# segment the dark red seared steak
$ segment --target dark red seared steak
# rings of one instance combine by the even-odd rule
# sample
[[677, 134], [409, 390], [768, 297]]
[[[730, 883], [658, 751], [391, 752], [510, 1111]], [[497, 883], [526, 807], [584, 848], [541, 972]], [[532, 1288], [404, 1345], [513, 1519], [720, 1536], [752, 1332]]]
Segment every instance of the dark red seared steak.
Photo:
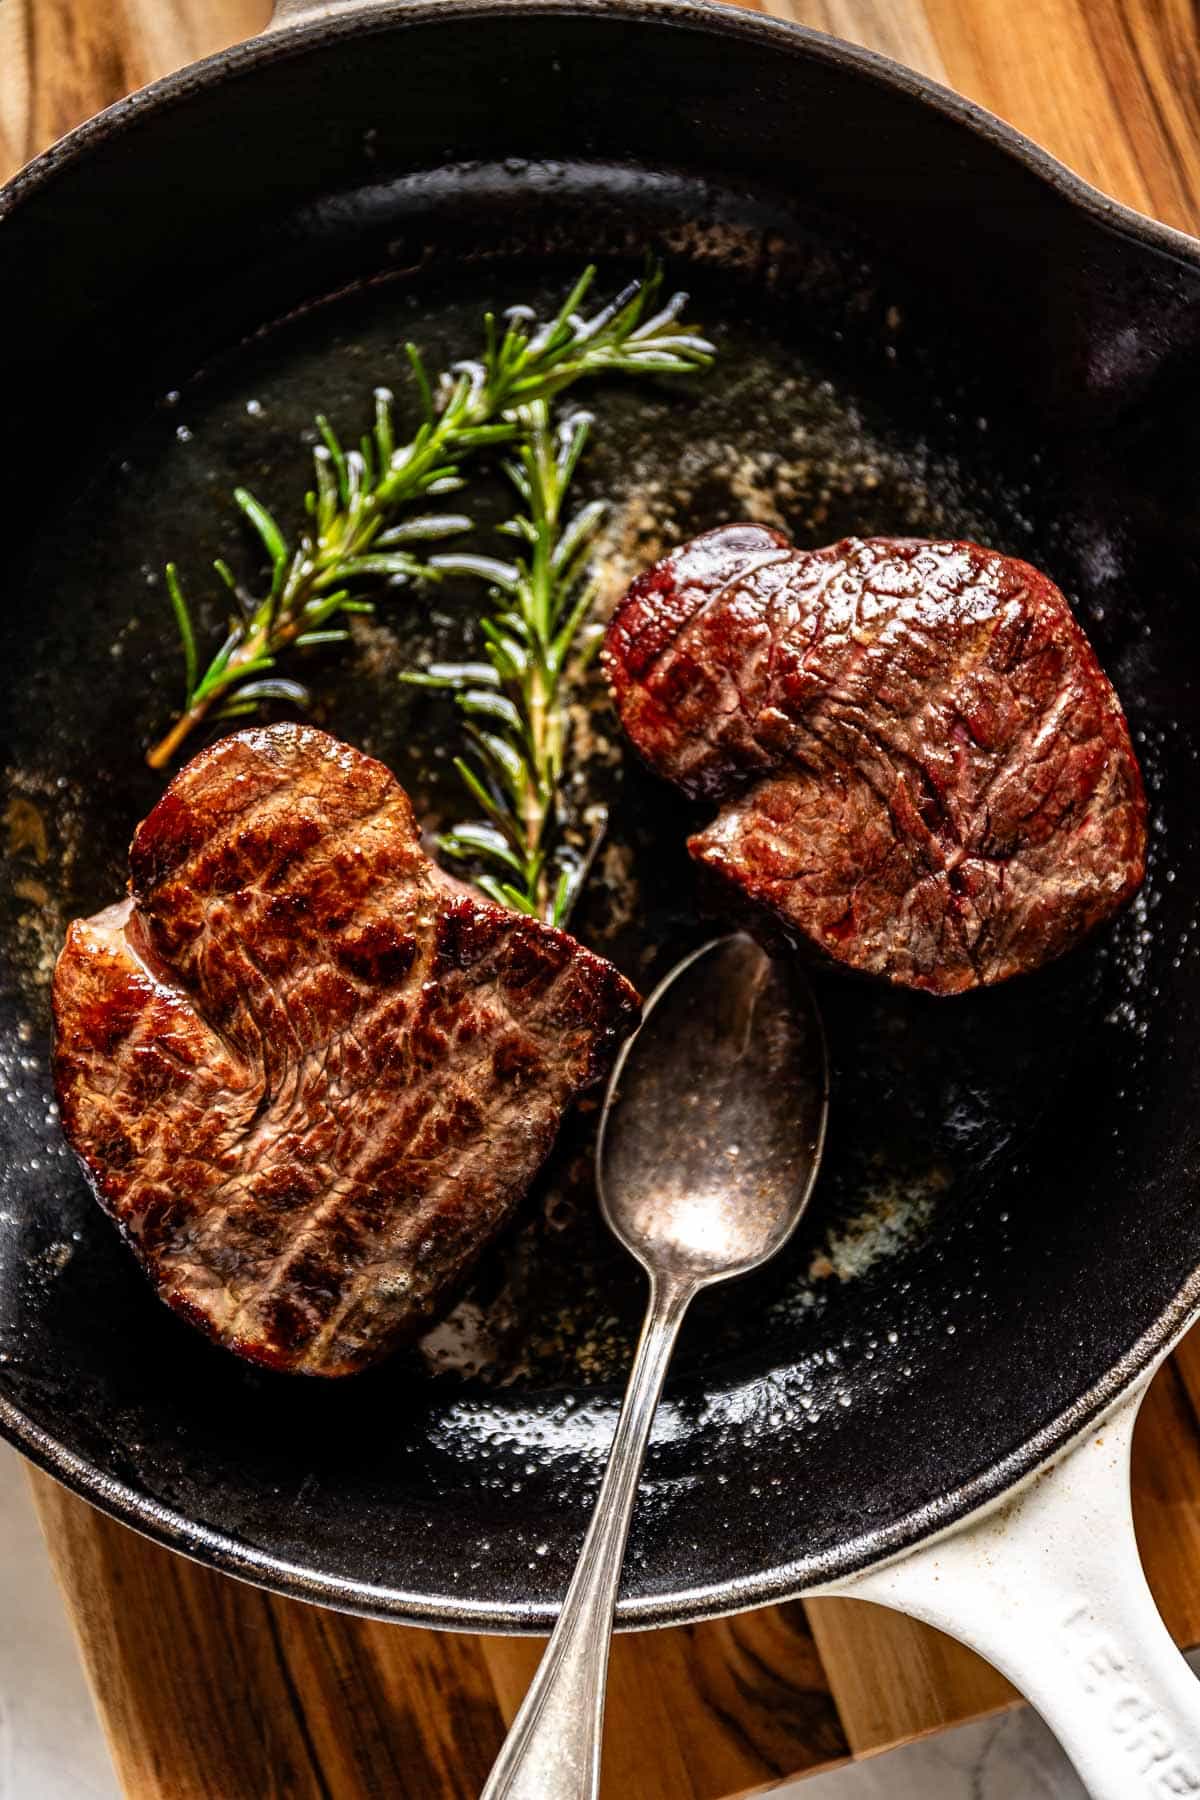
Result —
[[71, 928], [55, 974], [56, 1080], [65, 1130], [101, 1197], [166, 1301], [223, 1344], [262, 1364], [316, 1374], [343, 1375], [376, 1361], [446, 1305], [464, 1272], [510, 1215], [551, 1146], [565, 1107], [602, 1070], [636, 1013], [636, 994], [616, 970], [561, 932], [507, 912], [450, 883], [424, 855], [408, 798], [384, 766], [313, 729], [281, 726], [231, 735], [187, 765], [137, 831], [131, 850], [131, 899]]
[[854, 538], [814, 552], [798, 551], [778, 532], [746, 525], [713, 530], [658, 564], [634, 583], [609, 628], [605, 658], [622, 723], [647, 762], [689, 794], [720, 803], [715, 821], [689, 843], [694, 856], [780, 920], [793, 939], [858, 970], [943, 995], [1002, 980], [1060, 955], [1129, 899], [1143, 878], [1146, 834], [1143, 784], [1119, 702], [1060, 591], [1032, 566], [967, 543]]

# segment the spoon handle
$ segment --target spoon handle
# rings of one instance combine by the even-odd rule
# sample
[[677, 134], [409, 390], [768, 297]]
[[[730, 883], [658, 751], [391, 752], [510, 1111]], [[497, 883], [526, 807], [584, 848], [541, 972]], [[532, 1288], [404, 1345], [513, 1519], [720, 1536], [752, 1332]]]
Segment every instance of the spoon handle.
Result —
[[649, 1305], [603, 1481], [582, 1550], [553, 1635], [485, 1787], [482, 1800], [593, 1800], [597, 1793], [609, 1647], [624, 1554], [649, 1433], [680, 1324], [696, 1289], [694, 1283], [652, 1281]]

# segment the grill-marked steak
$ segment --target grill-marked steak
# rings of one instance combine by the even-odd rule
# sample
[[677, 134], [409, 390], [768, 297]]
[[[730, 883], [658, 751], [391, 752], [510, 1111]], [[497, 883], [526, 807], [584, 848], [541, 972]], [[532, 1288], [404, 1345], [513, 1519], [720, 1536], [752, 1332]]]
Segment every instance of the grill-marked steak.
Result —
[[623, 726], [648, 763], [691, 795], [720, 803], [714, 823], [690, 840], [691, 854], [781, 921], [792, 939], [857, 970], [944, 995], [1006, 978], [1058, 956], [1127, 901], [1143, 879], [1147, 828], [1142, 781], [1119, 702], [1060, 591], [1034, 567], [968, 543], [854, 538], [816, 551], [799, 551], [776, 531], [746, 524], [710, 531], [637, 578], [609, 627], [604, 659]]
[[551, 1146], [564, 1108], [599, 1074], [636, 1013], [636, 993], [615, 969], [561, 932], [493, 906], [446, 878], [424, 854], [408, 798], [384, 766], [316, 730], [287, 725], [230, 735], [187, 765], [138, 829], [131, 848], [131, 899], [71, 927], [54, 976], [55, 1076], [65, 1131], [97, 1190], [166, 1301], [223, 1344], [262, 1364], [322, 1375], [344, 1375], [377, 1360], [435, 1316], [485, 1243], [504, 1225]]

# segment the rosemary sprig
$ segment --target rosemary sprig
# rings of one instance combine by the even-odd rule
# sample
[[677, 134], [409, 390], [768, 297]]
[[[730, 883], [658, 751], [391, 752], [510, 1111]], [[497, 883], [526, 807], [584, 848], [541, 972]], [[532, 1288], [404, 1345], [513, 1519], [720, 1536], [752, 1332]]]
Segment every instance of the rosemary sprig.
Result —
[[306, 495], [307, 527], [292, 545], [266, 507], [242, 487], [233, 498], [262, 543], [272, 573], [265, 593], [248, 594], [223, 561], [214, 565], [236, 603], [225, 641], [201, 674], [194, 628], [175, 564], [166, 570], [167, 587], [183, 646], [186, 689], [183, 707], [171, 728], [146, 754], [151, 767], [166, 766], [194, 728], [208, 716], [225, 719], [246, 715], [268, 698], [305, 703], [305, 688], [272, 672], [282, 650], [345, 640], [344, 615], [374, 610], [370, 601], [360, 598], [363, 582], [404, 585], [418, 576], [439, 577], [438, 559], [422, 561], [413, 548], [468, 527], [471, 521], [459, 514], [405, 515], [412, 503], [462, 488], [462, 465], [472, 454], [518, 438], [522, 410], [549, 400], [584, 378], [614, 373], [681, 374], [707, 367], [713, 346], [679, 320], [687, 297], [679, 293], [656, 311], [662, 271], [654, 268], [589, 318], [580, 313], [596, 271], [585, 270], [553, 318], [538, 324], [529, 308], [512, 308], [502, 329], [492, 314], [485, 315], [482, 358], [453, 365], [434, 388], [416, 345], [405, 346], [422, 415], [415, 434], [403, 444], [395, 441], [394, 396], [386, 387], [376, 389], [374, 423], [357, 448], [345, 449], [326, 418], [316, 420], [322, 441], [314, 452], [315, 487]]
[[524, 551], [512, 561], [451, 554], [436, 558], [441, 571], [484, 577], [495, 610], [481, 621], [486, 663], [439, 665], [401, 677], [411, 684], [454, 692], [474, 758], [455, 758], [460, 777], [485, 818], [458, 825], [438, 840], [442, 851], [475, 864], [477, 884], [499, 903], [559, 925], [568, 917], [589, 861], [563, 841], [560, 797], [569, 717], [561, 690], [567, 670], [596, 646], [579, 641], [597, 590], [587, 570], [594, 539], [606, 509], [603, 502], [591, 502], [564, 519], [567, 492], [590, 431], [591, 415], [577, 411], [554, 429], [546, 400], [539, 399], [519, 410], [524, 435], [519, 453], [504, 465], [523, 506], [500, 530], [519, 541]]

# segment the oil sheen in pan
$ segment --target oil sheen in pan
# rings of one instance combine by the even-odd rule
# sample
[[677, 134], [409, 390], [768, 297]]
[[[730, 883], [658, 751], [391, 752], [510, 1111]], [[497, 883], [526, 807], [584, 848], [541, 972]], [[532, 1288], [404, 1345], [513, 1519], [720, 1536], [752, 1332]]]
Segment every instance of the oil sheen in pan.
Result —
[[[402, 341], [415, 336], [433, 367], [473, 349], [482, 308], [528, 298], [549, 306], [556, 284], [529, 295], [527, 273], [497, 266], [466, 289], [421, 282], [376, 287], [316, 308], [163, 395], [155, 416], [123, 444], [26, 576], [30, 596], [56, 594], [79, 635], [76, 663], [38, 653], [53, 622], [35, 609], [17, 677], [42, 684], [37, 728], [8, 746], [10, 912], [3, 941], [20, 985], [30, 1069], [5, 1073], [43, 1082], [48, 979], [66, 919], [109, 902], [123, 887], [128, 833], [161, 789], [138, 750], [178, 700], [179, 664], [160, 571], [174, 557], [213, 642], [221, 620], [210, 560], [220, 554], [250, 577], [255, 565], [228, 496], [245, 482], [294, 530], [319, 409], [353, 430], [377, 381], [393, 382], [403, 400]], [[963, 396], [941, 385], [909, 340], [904, 304], [881, 300], [870, 356], [844, 354], [837, 331], [811, 340], [715, 286], [698, 288], [692, 310], [722, 347], [717, 369], [684, 388], [610, 386], [591, 394], [599, 420], [578, 493], [613, 500], [601, 548], [602, 606], [612, 606], [635, 571], [696, 531], [738, 516], [780, 525], [805, 545], [871, 531], [972, 537], [1057, 570], [1054, 525], [1033, 515], [1034, 459], [1025, 455], [1016, 484], [1004, 472], [1014, 461]], [[1007, 1244], [1004, 1214], [990, 1203], [997, 1175], [1010, 1185], [1039, 1122], [1070, 1084], [1082, 1018], [1120, 1026], [1136, 1055], [1136, 1000], [1148, 901], [1144, 896], [1107, 941], [1015, 987], [945, 1003], [831, 977], [818, 982], [831, 1045], [834, 1103], [825, 1169], [811, 1211], [788, 1254], [745, 1286], [706, 1297], [680, 1350], [681, 1365], [730, 1367], [776, 1343], [794, 1361], [809, 1341], [827, 1379], [846, 1284], [903, 1283], [906, 1258], [939, 1254], [934, 1221], [952, 1208], [963, 1229], [986, 1220], [979, 1256], [963, 1260], [954, 1304], [970, 1309]], [[641, 1308], [638, 1277], [598, 1224], [590, 1185], [594, 1105], [573, 1118], [514, 1230], [489, 1254], [462, 1303], [415, 1354], [444, 1375], [540, 1389], [610, 1382], [626, 1365]], [[589, 770], [575, 799], [609, 806], [611, 829], [573, 928], [645, 987], [711, 927], [700, 921], [679, 803], [623, 753], [598, 680], [576, 708], [576, 736]], [[470, 653], [475, 594], [453, 587], [383, 597], [375, 620], [356, 620], [351, 650], [309, 658], [318, 721], [386, 760], [409, 789], [429, 832], [459, 813], [452, 710], [399, 687], [398, 672], [422, 660]], [[855, 1355], [904, 1359], [894, 1328], [876, 1337], [862, 1291], [854, 1306]], [[493, 481], [473, 509], [484, 527], [503, 518], [505, 490]], [[47, 1088], [47, 1156], [62, 1156]], [[1087, 620], [1104, 655], [1103, 619]]]

